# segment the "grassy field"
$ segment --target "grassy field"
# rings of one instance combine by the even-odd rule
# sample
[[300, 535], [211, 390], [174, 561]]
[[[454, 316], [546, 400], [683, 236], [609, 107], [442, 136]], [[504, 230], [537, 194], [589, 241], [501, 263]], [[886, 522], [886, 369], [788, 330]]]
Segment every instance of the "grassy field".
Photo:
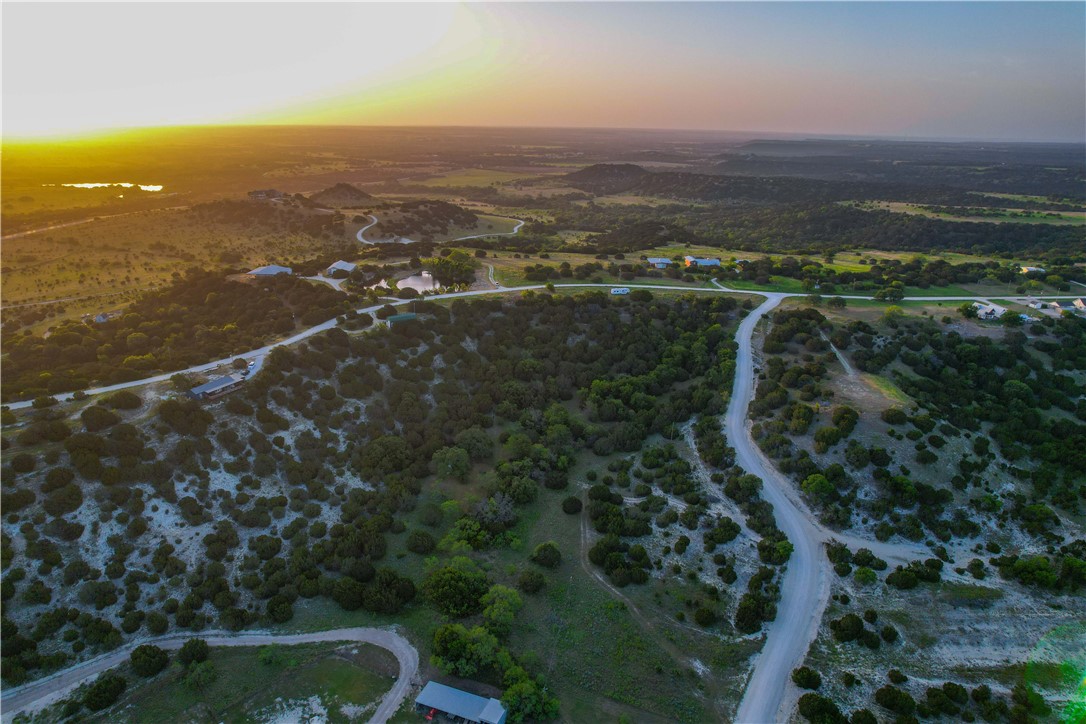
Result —
[[448, 186], [453, 187], [476, 186], [489, 186], [493, 184], [506, 182], [515, 180], [532, 178], [534, 174], [512, 172], [493, 169], [466, 168], [444, 173], [436, 177], [412, 183], [427, 186]]
[[1065, 198], [1052, 199], [1043, 196], [990, 192], [970, 192], [977, 195], [1010, 200], [1014, 201], [1048, 203], [1057, 203], [1082, 206], [1081, 202], [1076, 201], [1072, 199], [1063, 199]]
[[280, 663], [266, 664], [259, 660], [260, 649], [255, 647], [213, 648], [209, 659], [219, 674], [217, 679], [203, 690], [194, 690], [183, 683], [183, 671], [176, 663], [154, 679], [129, 687], [119, 703], [106, 716], [98, 715], [88, 720], [156, 723], [171, 721], [241, 722], [269, 718], [278, 712], [281, 716], [291, 708], [316, 696], [328, 722], [343, 722], [358, 719], [347, 715], [377, 701], [393, 682], [390, 674], [396, 670], [396, 660], [387, 652], [369, 645], [310, 644], [280, 648]]
[[968, 209], [963, 207], [963, 214], [940, 213], [924, 208], [920, 205], [901, 202], [880, 202], [876, 207], [895, 212], [922, 216], [950, 221], [993, 223], [1017, 223], [1063, 225], [1086, 226], [1086, 211], [1033, 211], [1013, 208], [1001, 209], [1001, 214], [997, 216], [979, 216], [969, 215]]
[[[463, 237], [484, 234], [507, 234], [515, 228], [517, 221], [507, 217], [488, 214], [479, 214], [478, 224], [471, 227], [450, 227], [446, 233], [432, 235], [432, 240], [437, 243], [456, 240]], [[381, 223], [364, 234], [367, 241], [376, 242], [389, 239], [382, 239], [380, 235]], [[399, 216], [396, 212], [377, 212], [377, 217], [380, 222], [393, 221]], [[353, 224], [356, 234], [358, 229], [370, 222], [366, 220], [365, 224]], [[412, 234], [410, 238], [415, 241], [420, 241], [420, 235]]]
[[167, 282], [173, 272], [182, 272], [192, 266], [230, 265], [243, 268], [273, 262], [288, 265], [294, 261], [311, 257], [333, 246], [331, 241], [299, 233], [282, 232], [274, 233], [257, 232], [240, 225], [223, 226], [197, 221], [181, 209], [148, 212], [103, 219], [91, 223], [4, 241], [3, 302], [5, 306], [147, 288]]

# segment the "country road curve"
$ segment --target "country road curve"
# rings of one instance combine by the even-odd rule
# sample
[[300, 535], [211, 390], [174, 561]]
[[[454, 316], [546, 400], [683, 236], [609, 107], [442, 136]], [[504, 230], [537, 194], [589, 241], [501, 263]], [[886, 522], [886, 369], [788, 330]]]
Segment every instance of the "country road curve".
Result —
[[394, 631], [383, 629], [358, 627], [299, 634], [274, 634], [258, 632], [233, 634], [219, 631], [198, 634], [161, 636], [129, 643], [111, 652], [85, 661], [41, 679], [4, 691], [0, 697], [3, 724], [10, 724], [17, 714], [37, 711], [62, 699], [69, 693], [98, 675], [127, 661], [135, 646], [150, 643], [167, 650], [178, 650], [187, 639], [202, 638], [212, 647], [233, 646], [291, 645], [321, 642], [350, 642], [371, 644], [387, 650], [395, 656], [399, 665], [399, 673], [393, 686], [383, 697], [377, 709], [369, 721], [373, 724], [385, 724], [400, 707], [417, 675], [419, 662], [417, 650], [403, 637]]
[[[511, 236], [517, 234], [526, 222], [522, 220], [509, 217], [502, 218], [509, 218], [517, 222], [512, 230], [508, 232], [495, 232], [458, 237], [450, 240], [451, 242], [455, 242], [495, 236]], [[357, 240], [361, 243], [369, 245], [375, 244], [380, 242], [368, 240], [364, 238], [364, 232], [378, 223], [377, 217], [373, 214], [367, 214], [372, 222], [358, 230], [356, 236]], [[400, 243], [417, 243], [410, 239], [401, 239]]]
[[357, 233], [356, 237], [359, 242], [363, 244], [370, 244], [375, 243], [366, 240], [364, 237], [364, 232], [378, 223], [378, 220], [376, 216], [372, 214], [368, 214], [371, 221], [368, 225], [361, 227]]
[[[83, 390], [86, 395], [91, 396], [167, 381], [176, 374], [194, 374], [206, 372], [225, 365], [237, 358], [255, 361], [258, 369], [267, 354], [276, 347], [293, 345], [319, 333], [332, 329], [338, 325], [338, 320], [334, 318], [315, 326], [257, 349], [187, 368], [127, 382]], [[693, 287], [670, 284], [649, 284], [581, 283], [556, 284], [555, 288], [606, 288], [623, 287], [637, 289], [707, 293], [739, 294], [770, 297], [778, 300], [793, 297], [806, 297], [806, 294], [731, 289], [719, 285], [712, 287]], [[545, 289], [545, 285], [537, 284], [513, 287], [501, 286], [497, 288], [429, 295], [422, 298], [429, 301], [470, 297], [491, 294], [537, 291]], [[906, 297], [904, 301], [971, 301], [978, 297], [948, 296]], [[1, 406], [14, 410], [28, 408], [33, 404], [32, 400], [6, 403]], [[75, 393], [69, 392], [55, 395], [57, 401], [70, 401]], [[373, 313], [385, 304], [381, 304], [358, 309], [359, 313]], [[395, 300], [387, 303], [393, 306], [409, 305], [413, 300]], [[1069, 299], [1074, 297], [1068, 295], [1035, 297], [1039, 299]], [[871, 296], [846, 296], [844, 299], [873, 300]]]

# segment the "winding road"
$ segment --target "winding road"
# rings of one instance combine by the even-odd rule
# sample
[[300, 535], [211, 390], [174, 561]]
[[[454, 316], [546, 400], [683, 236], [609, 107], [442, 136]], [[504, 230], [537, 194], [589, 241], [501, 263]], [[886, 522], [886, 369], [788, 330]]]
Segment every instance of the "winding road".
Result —
[[115, 650], [27, 684], [4, 691], [0, 704], [3, 710], [2, 719], [4, 724], [11, 723], [16, 715], [38, 711], [60, 700], [79, 687], [105, 671], [125, 663], [136, 646], [149, 643], [167, 650], [178, 650], [188, 639], [203, 638], [211, 647], [236, 646], [292, 645], [321, 642], [350, 642], [371, 644], [390, 651], [399, 662], [399, 673], [393, 686], [384, 696], [370, 720], [371, 724], [385, 724], [398, 710], [417, 675], [419, 661], [417, 650], [403, 637], [393, 631], [374, 628], [346, 628], [333, 630], [300, 634], [274, 634], [258, 632], [232, 634], [220, 631], [199, 634], [162, 636], [129, 643]]
[[[509, 232], [495, 232], [458, 237], [450, 240], [452, 242], [462, 241], [480, 238], [485, 238], [493, 236], [509, 236], [517, 234], [526, 222], [519, 219], [512, 219], [512, 217], [502, 217], [509, 218], [517, 222], [513, 229]], [[377, 216], [368, 213], [371, 223], [363, 227], [357, 232], [356, 237], [360, 243], [370, 245], [375, 244], [380, 242], [368, 240], [364, 238], [364, 232], [378, 223]], [[415, 243], [414, 240], [404, 238], [398, 243]]]
[[[746, 415], [756, 387], [751, 339], [760, 320], [787, 298], [804, 294], [729, 289], [713, 279], [714, 287], [691, 287], [662, 284], [631, 285], [580, 283], [559, 285], [565, 287], [590, 288], [634, 287], [642, 289], [753, 295], [766, 297], [740, 324], [735, 337], [738, 346], [734, 384], [725, 418], [725, 431], [741, 468], [763, 480], [762, 495], [773, 507], [777, 524], [795, 547], [781, 579], [781, 594], [775, 619], [766, 629], [766, 643], [757, 658], [735, 720], [744, 724], [760, 724], [788, 720], [797, 691], [789, 678], [790, 671], [800, 664], [817, 633], [829, 596], [831, 566], [821, 547], [830, 540], [838, 540], [853, 548], [865, 547], [889, 562], [906, 562], [931, 555], [925, 547], [916, 544], [879, 542], [829, 530], [820, 524], [804, 502], [795, 486], [780, 472], [753, 441]], [[7, 693], [3, 705], [10, 711], [23, 701], [38, 701], [54, 688], [67, 691], [88, 677], [119, 663], [127, 654], [124, 649], [105, 656], [102, 665], [95, 659]], [[289, 337], [249, 352], [190, 368], [181, 373], [199, 373], [219, 367], [238, 357], [255, 360], [254, 375], [271, 349], [296, 343], [337, 326], [336, 318]], [[395, 699], [397, 707], [417, 666], [417, 652], [409, 650], [415, 664], [408, 666], [398, 652], [385, 645], [401, 660], [401, 677], [373, 720], [379, 722], [388, 702]], [[361, 640], [382, 645], [378, 642], [346, 635], [394, 634], [372, 629], [345, 629], [301, 636], [296, 642], [331, 640]], [[428, 295], [427, 299], [436, 300], [542, 290], [543, 284]], [[216, 639], [214, 645], [258, 645], [271, 642], [284, 643], [289, 637], [260, 634]], [[153, 377], [85, 391], [89, 396], [169, 380], [177, 371]], [[929, 301], [969, 301], [976, 297], [909, 297], [905, 299]], [[33, 403], [28, 401], [9, 404], [12, 409], [26, 408]], [[357, 311], [372, 314], [383, 305], [374, 305]], [[57, 396], [59, 401], [71, 398], [69, 393]], [[51, 688], [48, 682], [71, 676], [57, 683]], [[399, 300], [392, 305], [410, 304], [410, 300]], [[864, 296], [849, 296], [845, 299], [872, 299]]]

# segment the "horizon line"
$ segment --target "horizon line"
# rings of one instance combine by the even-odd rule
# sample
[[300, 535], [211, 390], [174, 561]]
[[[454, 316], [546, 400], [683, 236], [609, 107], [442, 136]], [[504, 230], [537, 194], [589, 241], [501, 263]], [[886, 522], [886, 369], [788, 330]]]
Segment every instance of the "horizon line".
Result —
[[390, 130], [399, 129], [409, 130], [424, 129], [559, 131], [600, 131], [636, 133], [710, 134], [736, 136], [763, 137], [774, 140], [799, 140], [878, 141], [904, 143], [990, 143], [1086, 146], [1086, 135], [1080, 139], [1049, 139], [994, 137], [934, 136], [867, 133], [857, 134], [822, 132], [685, 128], [671, 128], [624, 126], [591, 126], [559, 125], [555, 126], [519, 125], [419, 124], [254, 123], [218, 123], [133, 126], [66, 133], [35, 135], [0, 134], [0, 144], [37, 145], [96, 140], [128, 133], [235, 129], [240, 130], [305, 128]]

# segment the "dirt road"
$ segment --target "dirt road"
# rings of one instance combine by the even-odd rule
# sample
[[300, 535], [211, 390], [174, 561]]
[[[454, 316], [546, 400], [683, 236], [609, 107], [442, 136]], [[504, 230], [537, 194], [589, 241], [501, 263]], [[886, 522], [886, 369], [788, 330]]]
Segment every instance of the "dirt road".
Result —
[[104, 655], [88, 660], [39, 680], [5, 691], [0, 699], [3, 724], [9, 724], [17, 714], [37, 711], [60, 700], [81, 685], [90, 681], [103, 672], [127, 661], [133, 649], [140, 644], [151, 643], [168, 650], [177, 650], [190, 638], [203, 638], [211, 646], [260, 646], [272, 644], [287, 645], [321, 642], [354, 642], [371, 644], [389, 650], [399, 661], [399, 674], [393, 687], [387, 692], [370, 720], [371, 724], [384, 724], [399, 709], [418, 673], [418, 652], [405, 638], [393, 631], [373, 628], [346, 628], [319, 632], [296, 634], [275, 634], [260, 632], [231, 634], [226, 632], [211, 632], [189, 635], [173, 635], [132, 642]]

